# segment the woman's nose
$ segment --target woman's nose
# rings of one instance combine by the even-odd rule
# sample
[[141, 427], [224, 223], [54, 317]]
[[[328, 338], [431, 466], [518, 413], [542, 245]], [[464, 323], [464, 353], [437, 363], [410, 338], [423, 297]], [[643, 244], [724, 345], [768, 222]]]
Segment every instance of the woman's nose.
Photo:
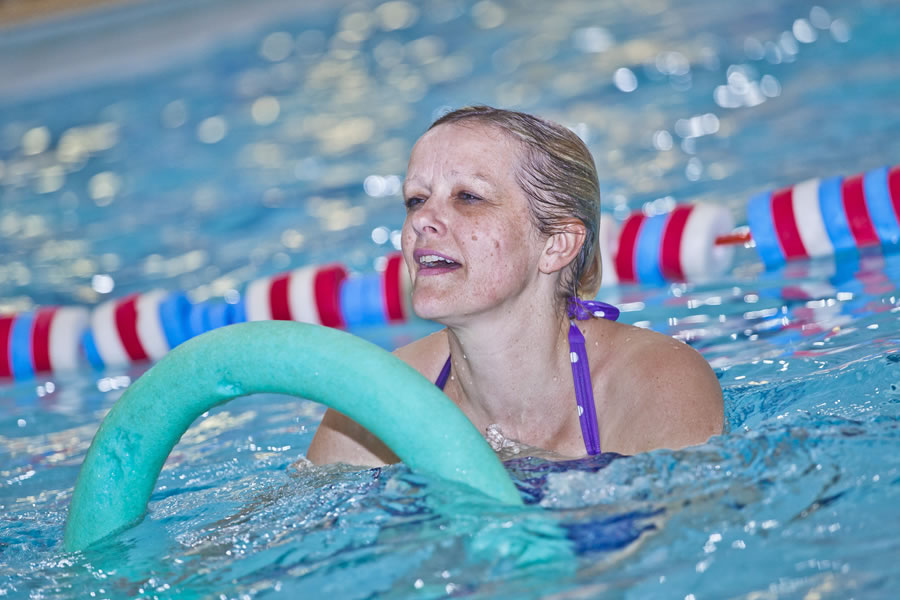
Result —
[[410, 216], [411, 222], [415, 231], [420, 234], [442, 235], [446, 230], [446, 214], [438, 198], [432, 197], [421, 205]]

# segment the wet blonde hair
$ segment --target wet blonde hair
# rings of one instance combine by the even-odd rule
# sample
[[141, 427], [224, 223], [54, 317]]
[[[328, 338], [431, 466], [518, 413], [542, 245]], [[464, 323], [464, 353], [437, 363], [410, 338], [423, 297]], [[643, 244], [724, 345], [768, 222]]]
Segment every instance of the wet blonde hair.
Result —
[[577, 257], [562, 274], [559, 293], [564, 298], [575, 293], [584, 297], [593, 297], [599, 288], [601, 275], [599, 236], [600, 202], [599, 184], [593, 157], [584, 143], [574, 132], [559, 124], [525, 113], [499, 109], [487, 106], [469, 106], [447, 113], [435, 121], [428, 130], [446, 124], [475, 123], [492, 126], [506, 133], [521, 143], [523, 152], [517, 168], [516, 178], [529, 200], [530, 213], [537, 229], [546, 236], [563, 231], [567, 222], [574, 218], [580, 220], [588, 231]]

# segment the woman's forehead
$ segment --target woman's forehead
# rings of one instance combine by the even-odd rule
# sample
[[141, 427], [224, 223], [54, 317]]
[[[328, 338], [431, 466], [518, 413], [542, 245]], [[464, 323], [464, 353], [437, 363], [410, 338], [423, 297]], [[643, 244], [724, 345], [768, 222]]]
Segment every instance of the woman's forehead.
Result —
[[428, 172], [439, 170], [444, 176], [457, 177], [464, 176], [489, 182], [511, 175], [514, 166], [519, 160], [517, 143], [511, 137], [496, 127], [475, 123], [462, 123], [460, 124], [444, 124], [428, 131], [417, 141], [411, 153], [407, 176], [408, 182], [417, 179], [417, 175], [424, 175]]
[[515, 142], [511, 136], [497, 126], [487, 123], [482, 123], [475, 121], [465, 121], [453, 123], [446, 123], [433, 128], [425, 132], [416, 143], [416, 147], [433, 144], [439, 144], [448, 141], [459, 143], [495, 148], [501, 146], [511, 149], [515, 146]]

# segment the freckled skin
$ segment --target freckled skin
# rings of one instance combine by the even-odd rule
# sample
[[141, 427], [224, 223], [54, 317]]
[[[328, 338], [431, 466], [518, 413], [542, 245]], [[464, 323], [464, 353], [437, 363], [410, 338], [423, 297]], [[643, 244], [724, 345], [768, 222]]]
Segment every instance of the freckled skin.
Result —
[[[502, 133], [491, 128], [450, 125], [439, 127], [426, 133], [413, 149], [404, 190], [408, 205], [408, 214], [402, 230], [402, 245], [413, 287], [413, 308], [420, 317], [439, 320], [453, 312], [468, 316], [486, 309], [494, 309], [507, 297], [522, 292], [530, 281], [526, 274], [533, 270], [543, 244], [529, 217], [528, 200], [518, 185], [508, 159], [520, 152], [514, 142]], [[413, 251], [424, 248], [449, 256], [462, 265], [455, 273], [440, 277], [419, 277]]]

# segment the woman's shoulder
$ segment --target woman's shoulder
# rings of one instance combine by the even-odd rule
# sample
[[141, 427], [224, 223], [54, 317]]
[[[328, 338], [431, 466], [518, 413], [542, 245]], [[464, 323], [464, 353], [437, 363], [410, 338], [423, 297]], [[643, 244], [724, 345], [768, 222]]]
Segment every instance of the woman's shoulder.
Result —
[[613, 329], [610, 335], [618, 353], [624, 352], [629, 353], [643, 353], [648, 351], [659, 352], [666, 354], [679, 352], [685, 349], [695, 352], [691, 347], [679, 340], [653, 330], [624, 323], [612, 322]]
[[600, 319], [592, 319], [585, 329], [586, 338], [609, 349], [609, 360], [618, 363], [633, 364], [637, 367], [650, 368], [653, 358], [666, 358], [679, 362], [682, 357], [693, 363], [697, 358], [704, 367], [708, 368], [707, 363], [698, 352], [682, 341], [652, 330], [628, 324]]
[[443, 329], [395, 350], [392, 353], [432, 381], [436, 379], [449, 356], [449, 344], [446, 329]]
[[722, 392], [717, 377], [708, 363], [697, 351], [685, 343], [660, 333], [625, 324], [615, 323], [602, 329], [608, 337], [608, 351], [605, 362], [599, 366], [598, 378], [593, 383], [606, 395], [608, 416], [617, 422], [615, 437], [627, 439], [628, 449], [634, 452], [660, 447], [676, 448], [701, 443], [709, 437], [722, 432], [723, 416]]

